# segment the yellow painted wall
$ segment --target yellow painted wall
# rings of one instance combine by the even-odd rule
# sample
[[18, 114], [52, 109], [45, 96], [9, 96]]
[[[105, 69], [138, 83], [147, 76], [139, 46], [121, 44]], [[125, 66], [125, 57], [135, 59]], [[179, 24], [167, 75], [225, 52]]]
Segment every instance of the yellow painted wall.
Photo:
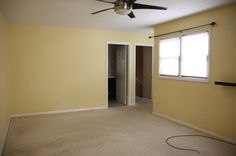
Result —
[[[155, 34], [160, 34], [196, 26], [208, 23], [215, 21], [217, 24], [212, 30], [211, 52], [210, 61], [210, 81], [206, 83], [186, 81], [163, 79], [157, 77], [158, 61], [155, 62], [155, 84], [154, 88], [155, 92], [153, 109], [154, 111], [191, 124], [210, 131], [225, 137], [236, 140], [236, 88], [219, 86], [214, 85], [214, 81], [223, 81], [236, 82], [236, 4], [233, 4], [205, 12], [180, 19], [155, 26]], [[156, 54], [155, 60], [158, 60], [158, 44], [156, 38], [155, 45], [155, 50]], [[204, 113], [203, 119], [201, 119], [200, 111]]]
[[8, 40], [7, 36], [8, 34], [7, 25], [4, 16], [0, 9], [0, 155], [1, 153], [1, 148], [3, 144], [6, 130], [8, 121], [9, 114], [8, 95], [8, 55]]
[[[69, 109], [86, 108], [104, 106], [106, 102], [105, 85], [105, 59], [106, 45], [107, 41], [126, 42], [130, 42], [132, 55], [133, 55], [133, 43], [149, 43], [154, 41], [148, 39], [148, 36], [139, 34], [98, 30], [74, 28], [52, 27], [43, 26], [23, 25], [9, 24], [9, 36], [10, 40], [9, 44], [11, 71], [11, 82], [12, 84], [10, 88], [11, 101], [11, 113], [14, 114], [51, 111]], [[132, 96], [135, 97], [134, 86], [134, 81], [132, 83]], [[134, 78], [134, 70], [131, 73], [133, 80]]]

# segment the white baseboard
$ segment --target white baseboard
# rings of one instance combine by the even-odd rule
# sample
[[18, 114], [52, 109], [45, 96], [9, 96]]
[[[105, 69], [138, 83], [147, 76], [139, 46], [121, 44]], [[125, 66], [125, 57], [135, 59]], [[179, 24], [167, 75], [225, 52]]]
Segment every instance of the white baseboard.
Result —
[[0, 156], [2, 155], [3, 150], [6, 140], [7, 136], [10, 126], [11, 121], [11, 117], [9, 117], [8, 120], [7, 126], [4, 134], [3, 143], [1, 147], [0, 148]]
[[28, 113], [22, 114], [18, 114], [10, 115], [10, 118], [14, 118], [25, 117], [33, 116], [46, 115], [56, 114], [67, 113], [77, 112], [86, 111], [97, 110], [102, 109], [106, 109], [109, 107], [105, 106], [100, 106], [102, 107], [94, 107], [88, 108], [72, 109], [60, 110], [54, 111], [42, 112]]
[[171, 121], [173, 121], [177, 123], [193, 129], [200, 131], [209, 135], [213, 136], [222, 140], [223, 140], [236, 144], [236, 141], [225, 137], [212, 132], [201, 128], [191, 124], [178, 120], [168, 116], [164, 115], [160, 113], [154, 112], [151, 113], [153, 114], [163, 118], [167, 119]]

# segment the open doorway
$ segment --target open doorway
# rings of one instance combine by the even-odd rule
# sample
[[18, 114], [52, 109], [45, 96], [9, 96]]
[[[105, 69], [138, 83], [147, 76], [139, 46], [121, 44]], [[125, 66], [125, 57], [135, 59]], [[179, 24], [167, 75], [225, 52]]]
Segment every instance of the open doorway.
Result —
[[116, 44], [108, 44], [108, 107], [127, 105], [128, 83], [128, 45]]
[[151, 46], [136, 45], [136, 80], [135, 85], [136, 103], [141, 102], [153, 103], [152, 102], [152, 83], [153, 65], [153, 47]]

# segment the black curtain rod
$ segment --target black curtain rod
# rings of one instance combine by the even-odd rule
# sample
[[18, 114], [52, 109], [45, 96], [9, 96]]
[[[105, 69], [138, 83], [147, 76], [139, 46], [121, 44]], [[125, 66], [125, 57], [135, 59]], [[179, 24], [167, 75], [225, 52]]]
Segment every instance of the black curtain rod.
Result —
[[170, 34], [184, 31], [193, 29], [202, 27], [210, 25], [213, 26], [217, 24], [214, 22], [211, 23], [199, 26], [189, 28], [176, 31], [171, 32], [158, 35], [153, 36], [149, 36], [149, 39], [162, 36], [165, 35], [166, 35]]

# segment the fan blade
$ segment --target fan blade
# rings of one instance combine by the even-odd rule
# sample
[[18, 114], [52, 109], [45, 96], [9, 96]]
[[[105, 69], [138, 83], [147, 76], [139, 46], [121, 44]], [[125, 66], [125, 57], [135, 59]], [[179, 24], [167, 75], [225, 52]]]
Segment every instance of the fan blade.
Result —
[[147, 5], [143, 4], [133, 3], [132, 8], [135, 9], [154, 9], [163, 10], [167, 10], [167, 8], [165, 7], [157, 6]]
[[115, 2], [108, 1], [104, 0], [95, 0], [98, 1], [108, 3], [115, 4]]
[[131, 13], [127, 15], [131, 18], [135, 18], [135, 16], [133, 12], [131, 12]]
[[91, 13], [93, 15], [106, 11], [113, 9], [115, 8], [113, 7], [114, 8], [109, 8], [98, 11]]

